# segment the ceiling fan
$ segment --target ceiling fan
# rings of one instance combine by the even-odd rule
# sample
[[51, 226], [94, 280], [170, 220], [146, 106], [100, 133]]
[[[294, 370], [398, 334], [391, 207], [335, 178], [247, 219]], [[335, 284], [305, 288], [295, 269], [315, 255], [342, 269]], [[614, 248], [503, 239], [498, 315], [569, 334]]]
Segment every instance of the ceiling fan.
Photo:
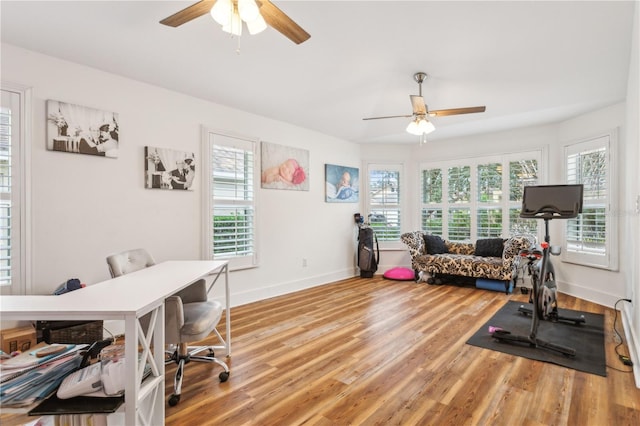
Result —
[[[208, 13], [213, 9], [224, 14], [227, 22], [220, 22], [214, 15], [214, 19], [223, 25], [223, 30], [238, 35], [238, 33], [232, 31], [232, 27], [239, 25], [240, 29], [242, 25], [240, 18], [247, 23], [250, 33], [254, 34], [265, 28], [267, 24], [281, 33], [295, 43], [299, 44], [309, 39], [310, 35], [269, 0], [202, 0], [160, 21], [161, 24], [173, 27], [177, 27]], [[243, 17], [243, 10], [251, 9], [250, 13], [257, 16], [261, 24], [259, 30], [253, 31], [248, 20]], [[225, 29], [226, 24], [229, 30]]]
[[418, 72], [414, 74], [414, 79], [419, 85], [419, 95], [410, 95], [413, 111], [413, 113], [408, 115], [398, 115], [363, 118], [363, 120], [371, 120], [403, 117], [404, 118], [413, 117], [407, 128], [407, 132], [417, 135], [423, 135], [431, 132], [436, 129], [426, 116], [434, 117], [474, 113], [484, 112], [487, 108], [484, 106], [469, 107], [437, 110], [429, 110], [422, 95], [422, 83], [427, 78], [427, 74], [423, 72]]

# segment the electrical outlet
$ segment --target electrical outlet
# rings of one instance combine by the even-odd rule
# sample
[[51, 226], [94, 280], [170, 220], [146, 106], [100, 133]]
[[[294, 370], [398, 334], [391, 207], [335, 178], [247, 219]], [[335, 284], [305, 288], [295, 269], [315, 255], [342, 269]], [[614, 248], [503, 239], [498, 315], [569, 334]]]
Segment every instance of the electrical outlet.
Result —
[[308, 259], [304, 258], [302, 260], [302, 267], [307, 267], [307, 260]]

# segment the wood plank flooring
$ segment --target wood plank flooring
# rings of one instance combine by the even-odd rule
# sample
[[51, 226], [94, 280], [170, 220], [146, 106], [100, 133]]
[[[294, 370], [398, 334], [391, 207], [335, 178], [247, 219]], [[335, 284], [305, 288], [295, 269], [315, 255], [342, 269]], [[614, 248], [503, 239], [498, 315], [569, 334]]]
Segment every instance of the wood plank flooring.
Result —
[[[466, 340], [508, 300], [526, 301], [528, 297], [518, 294], [510, 295], [467, 287], [441, 286], [390, 281], [377, 277], [372, 279], [354, 278], [238, 307], [232, 309], [232, 356], [229, 360], [231, 374], [227, 383], [218, 382], [218, 366], [193, 362], [186, 366], [182, 399], [177, 407], [166, 407], [166, 425], [171, 426], [194, 425], [635, 425], [640, 424], [640, 390], [635, 387], [632, 374], [608, 368], [606, 378], [467, 345]], [[607, 365], [622, 370], [629, 369], [620, 363], [614, 351], [617, 341], [612, 328], [615, 311], [565, 295], [559, 295], [562, 308], [605, 314]], [[172, 393], [174, 366], [167, 367], [166, 394]]]

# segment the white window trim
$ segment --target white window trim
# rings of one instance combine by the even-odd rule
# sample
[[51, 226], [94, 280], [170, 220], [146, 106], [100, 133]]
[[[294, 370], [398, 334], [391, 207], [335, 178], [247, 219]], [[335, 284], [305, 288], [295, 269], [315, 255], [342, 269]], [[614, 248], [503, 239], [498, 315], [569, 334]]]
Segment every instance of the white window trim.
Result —
[[229, 260], [229, 270], [232, 271], [253, 268], [259, 266], [259, 242], [257, 224], [258, 224], [259, 184], [260, 172], [259, 139], [242, 136], [232, 133], [209, 128], [202, 126], [202, 152], [203, 158], [202, 177], [201, 181], [203, 182], [202, 199], [203, 207], [205, 214], [202, 215], [203, 220], [202, 225], [203, 230], [202, 247], [201, 249], [206, 259], [213, 259], [213, 250], [211, 242], [213, 238], [213, 230], [210, 223], [210, 213], [213, 209], [211, 179], [210, 180], [211, 166], [211, 159], [213, 147], [209, 142], [211, 136], [219, 136], [236, 139], [253, 145], [254, 161], [254, 216], [256, 228], [254, 234], [254, 254], [250, 260], [245, 259], [241, 260], [233, 258]]
[[31, 246], [32, 230], [31, 201], [31, 155], [32, 125], [32, 88], [12, 82], [2, 81], [0, 85], [3, 90], [18, 93], [21, 101], [20, 106], [21, 121], [19, 142], [20, 146], [19, 165], [20, 195], [20, 265], [19, 272], [20, 276], [17, 285], [13, 285], [8, 289], [2, 290], [2, 294], [24, 295], [32, 293], [32, 269]]
[[[375, 161], [365, 163], [364, 168], [366, 175], [364, 195], [365, 217], [365, 221], [368, 221], [368, 217], [371, 212], [370, 185], [370, 169], [397, 171], [400, 173], [400, 178], [399, 190], [401, 195], [399, 208], [400, 212], [400, 234], [406, 229], [407, 219], [407, 204], [408, 202], [406, 192], [407, 184], [406, 167], [404, 162], [390, 162], [390, 163]], [[399, 237], [397, 241], [379, 241], [380, 250], [405, 250], [406, 246], [401, 241]]]
[[563, 148], [563, 160], [562, 164], [563, 178], [566, 182], [567, 176], [567, 157], [569, 153], [602, 147], [604, 137], [609, 140], [603, 144], [607, 146], [608, 161], [607, 165], [608, 203], [605, 216], [607, 233], [605, 246], [606, 256], [600, 256], [591, 254], [570, 252], [567, 248], [566, 235], [567, 231], [566, 224], [562, 227], [563, 237], [563, 243], [561, 261], [606, 270], [617, 271], [619, 267], [619, 249], [618, 220], [613, 220], [613, 215], [617, 211], [619, 186], [617, 173], [613, 173], [618, 164], [618, 128], [577, 141], [565, 144]]

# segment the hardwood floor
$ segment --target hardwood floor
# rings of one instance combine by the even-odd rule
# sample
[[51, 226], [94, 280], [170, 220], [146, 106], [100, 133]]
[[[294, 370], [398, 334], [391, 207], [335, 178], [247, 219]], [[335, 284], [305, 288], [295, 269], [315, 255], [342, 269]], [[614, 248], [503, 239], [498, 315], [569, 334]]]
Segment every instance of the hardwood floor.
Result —
[[[211, 364], [191, 363], [186, 366], [182, 399], [177, 407], [166, 407], [166, 425], [171, 426], [194, 425], [601, 425], [640, 425], [640, 390], [635, 387], [632, 374], [615, 370], [629, 369], [620, 363], [614, 351], [617, 341], [613, 330], [614, 310], [560, 294], [560, 305], [564, 308], [604, 314], [607, 361], [607, 378], [467, 345], [466, 340], [508, 300], [526, 301], [528, 297], [518, 294], [510, 295], [467, 287], [441, 286], [390, 281], [377, 277], [372, 279], [354, 278], [243, 306], [232, 308], [232, 356], [229, 360], [231, 375], [225, 384], [218, 381], [219, 368]], [[174, 367], [167, 367], [166, 394], [172, 393]]]

